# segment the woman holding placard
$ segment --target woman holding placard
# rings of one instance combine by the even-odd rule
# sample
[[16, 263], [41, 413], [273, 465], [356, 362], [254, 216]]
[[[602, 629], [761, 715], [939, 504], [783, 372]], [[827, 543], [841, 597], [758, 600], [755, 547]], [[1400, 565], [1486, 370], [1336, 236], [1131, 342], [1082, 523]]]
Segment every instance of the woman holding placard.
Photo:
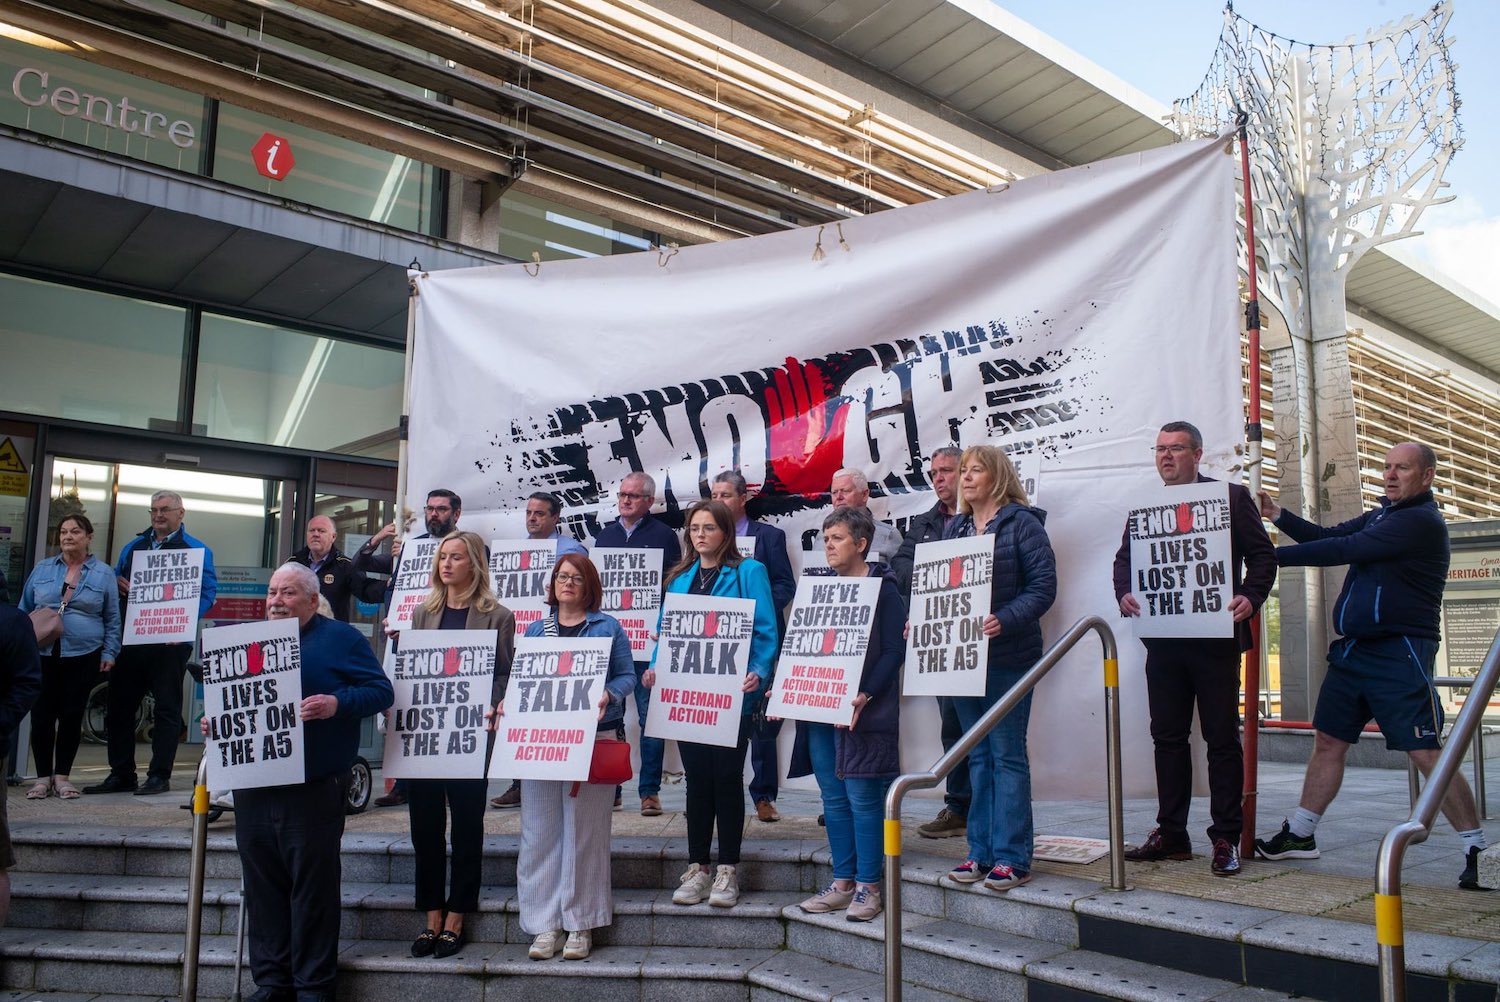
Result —
[[88, 695], [100, 670], [109, 672], [121, 647], [121, 609], [113, 571], [89, 552], [94, 526], [82, 513], [63, 516], [58, 525], [59, 554], [37, 564], [23, 586], [19, 608], [29, 613], [39, 609], [57, 610], [63, 627], [61, 637], [43, 649], [42, 691], [32, 711], [31, 741], [38, 779], [26, 795], [28, 799], [43, 799], [55, 793], [60, 799], [76, 799], [80, 792], [68, 779], [80, 743], [82, 722]]
[[[982, 633], [989, 638], [985, 694], [981, 697], [955, 697], [954, 703], [961, 725], [966, 731], [1019, 680], [1043, 653], [1040, 618], [1052, 606], [1056, 593], [1056, 563], [1044, 525], [1045, 512], [1032, 507], [1005, 451], [993, 446], [973, 446], [964, 451], [959, 470], [959, 516], [944, 535], [949, 539], [985, 534], [994, 536], [991, 612], [981, 622]], [[1032, 860], [1033, 824], [1027, 737], [1031, 699], [1030, 693], [968, 754], [973, 791], [967, 822], [968, 858], [948, 875], [961, 884], [983, 881], [988, 888], [1003, 892], [1029, 881]]]
[[898, 585], [886, 564], [866, 562], [875, 531], [875, 521], [867, 508], [838, 507], [823, 522], [824, 549], [830, 569], [840, 577], [882, 577], [850, 727], [799, 720], [789, 777], [814, 774], [821, 792], [834, 877], [828, 886], [799, 905], [807, 913], [824, 913], [847, 909], [847, 921], [870, 921], [882, 912], [880, 884], [883, 874], [884, 852], [882, 835], [886, 793], [892, 780], [900, 773], [899, 738], [899, 708], [906, 614]]
[[[426, 927], [412, 944], [412, 956], [448, 957], [458, 952], [466, 942], [465, 917], [479, 908], [484, 814], [489, 781], [480, 777], [445, 779], [411, 779], [407, 782], [409, 817], [415, 860], [415, 905], [427, 915]], [[496, 635], [494, 675], [489, 702], [492, 707], [499, 703], [508, 680], [514, 652], [515, 619], [513, 613], [497, 601], [492, 588], [484, 540], [473, 532], [455, 531], [445, 536], [434, 556], [429, 594], [412, 616], [413, 630], [493, 630]], [[450, 814], [452, 846], [448, 893], [444, 898], [445, 856], [444, 834]]]
[[[612, 897], [610, 846], [614, 785], [524, 779], [521, 788], [521, 845], [518, 863], [518, 892], [521, 927], [535, 938], [527, 954], [534, 960], [550, 959], [561, 948], [564, 959], [586, 959], [592, 948], [592, 930], [612, 923]], [[546, 592], [551, 613], [527, 626], [526, 637], [608, 638], [612, 641], [606, 682], [599, 703], [598, 739], [624, 740], [624, 712], [626, 697], [635, 691], [636, 677], [629, 639], [616, 619], [600, 611], [603, 588], [597, 569], [586, 555], [574, 552], [557, 556]]]
[[[736, 743], [732, 748], [680, 740], [678, 747], [685, 771], [689, 865], [672, 897], [675, 904], [694, 905], [707, 898], [710, 906], [731, 907], [739, 901], [738, 871], [745, 814], [744, 762], [756, 698], [770, 683], [778, 641], [777, 617], [767, 569], [756, 560], [742, 558], [736, 545], [734, 521], [727, 507], [719, 501], [698, 501], [689, 507], [684, 530], [684, 558], [665, 574], [667, 592], [751, 599], [756, 603], [747, 670], [742, 686], [744, 697]], [[713, 868], [711, 849], [716, 822], [719, 836], [719, 864]], [[642, 681], [648, 688], [655, 684], [655, 671], [647, 668]]]

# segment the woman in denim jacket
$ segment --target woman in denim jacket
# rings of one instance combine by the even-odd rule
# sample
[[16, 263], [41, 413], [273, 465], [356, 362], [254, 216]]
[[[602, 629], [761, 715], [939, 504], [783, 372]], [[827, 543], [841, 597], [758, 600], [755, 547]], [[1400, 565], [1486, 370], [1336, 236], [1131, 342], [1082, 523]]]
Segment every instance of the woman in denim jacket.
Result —
[[[521, 782], [521, 844], [517, 870], [519, 912], [522, 929], [535, 937], [527, 955], [533, 960], [548, 960], [561, 948], [564, 960], [585, 959], [592, 949], [592, 930], [612, 923], [611, 828], [614, 785], [526, 779]], [[603, 638], [611, 639], [609, 666], [600, 703], [597, 738], [624, 739], [623, 717], [626, 697], [635, 690], [636, 676], [629, 640], [617, 620], [600, 611], [603, 589], [597, 570], [587, 557], [576, 552], [558, 556], [546, 591], [551, 613], [527, 626], [526, 637]]]
[[76, 799], [80, 792], [68, 779], [79, 746], [84, 708], [97, 674], [111, 669], [120, 650], [121, 628], [119, 596], [113, 571], [89, 552], [94, 527], [84, 514], [70, 514], [62, 519], [58, 528], [61, 553], [38, 564], [26, 581], [19, 606], [25, 612], [45, 607], [62, 611], [63, 636], [43, 652], [43, 687], [32, 713], [31, 743], [39, 778], [26, 795], [28, 799], [43, 799], [54, 793], [62, 799]]

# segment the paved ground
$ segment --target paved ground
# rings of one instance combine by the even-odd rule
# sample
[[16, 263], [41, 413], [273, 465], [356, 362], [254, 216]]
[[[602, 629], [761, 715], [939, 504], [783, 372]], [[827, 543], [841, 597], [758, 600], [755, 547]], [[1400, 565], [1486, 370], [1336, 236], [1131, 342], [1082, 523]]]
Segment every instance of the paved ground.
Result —
[[[1409, 815], [1406, 775], [1396, 770], [1350, 768], [1340, 795], [1317, 833], [1322, 859], [1279, 863], [1247, 861], [1240, 877], [1225, 880], [1210, 875], [1206, 854], [1186, 862], [1130, 865], [1128, 879], [1133, 886], [1366, 923], [1374, 922], [1371, 901], [1376, 854], [1384, 833]], [[1441, 820], [1427, 842], [1410, 848], [1404, 870], [1406, 928], [1500, 942], [1500, 893], [1458, 891], [1456, 879], [1464, 861], [1461, 845], [1450, 826]], [[10, 824], [18, 828], [32, 822], [159, 827], [189, 824], [189, 814], [179, 808], [189, 796], [193, 772], [181, 762], [170, 793], [147, 798], [123, 794], [26, 801], [23, 786], [9, 789]], [[1107, 804], [1103, 801], [1039, 801], [1033, 806], [1037, 834], [1104, 838], [1108, 835]], [[623, 810], [614, 815], [614, 832], [621, 836], [644, 834], [685, 838], [684, 787], [679, 781], [662, 788], [663, 816], [641, 818], [633, 786], [627, 785]], [[802, 839], [823, 837], [815, 819], [821, 808], [815, 792], [784, 790], [777, 803], [784, 820], [770, 825], [747, 818], [748, 839]], [[1268, 836], [1295, 807], [1302, 779], [1301, 764], [1265, 763], [1261, 765], [1258, 831]], [[915, 835], [916, 825], [931, 818], [940, 803], [930, 799], [912, 799], [905, 808], [905, 841], [912, 851], [962, 858], [964, 839], [927, 840]], [[349, 831], [404, 831], [408, 825], [405, 809], [375, 809], [349, 819]], [[1133, 799], [1125, 803], [1126, 840], [1141, 839], [1154, 825], [1155, 800]], [[79, 787], [98, 781], [106, 774], [102, 746], [85, 745], [72, 777]], [[1107, 882], [1107, 859], [1084, 866], [1039, 861], [1037, 868]], [[487, 832], [519, 833], [519, 810], [489, 810]], [[1206, 853], [1207, 801], [1195, 798], [1192, 813], [1200, 853]], [[1500, 776], [1500, 758], [1488, 758], [1488, 777]], [[1491, 803], [1500, 808], [1496, 781], [1489, 784]], [[1500, 845], [1500, 824], [1491, 824], [1490, 837]], [[228, 817], [214, 825], [215, 830], [228, 830]], [[506, 784], [495, 783], [490, 792], [499, 794]]]

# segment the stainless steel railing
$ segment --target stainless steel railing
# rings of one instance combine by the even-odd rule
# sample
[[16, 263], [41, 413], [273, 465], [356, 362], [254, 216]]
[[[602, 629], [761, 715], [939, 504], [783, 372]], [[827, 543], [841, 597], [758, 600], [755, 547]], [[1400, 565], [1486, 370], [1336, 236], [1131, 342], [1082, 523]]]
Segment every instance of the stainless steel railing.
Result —
[[884, 827], [885, 869], [884, 882], [885, 1002], [900, 1002], [902, 989], [901, 878], [901, 806], [907, 792], [936, 786], [1001, 721], [1088, 632], [1098, 633], [1103, 650], [1103, 669], [1105, 688], [1106, 760], [1109, 804], [1110, 890], [1126, 890], [1123, 850], [1123, 800], [1121, 774], [1117, 645], [1112, 630], [1102, 618], [1093, 615], [1079, 620], [934, 764], [929, 772], [902, 775], [894, 780], [887, 794]]
[[192, 829], [186, 928], [183, 965], [181, 1002], [196, 1002], [197, 996], [203, 898], [206, 863], [206, 850], [209, 802], [207, 783], [207, 752], [206, 749], [196, 772], [192, 802]]
[[[1485, 787], [1485, 732], [1482, 724], [1475, 729], [1472, 741], [1473, 786], [1478, 816], [1481, 821], [1489, 820]], [[1469, 688], [1475, 684], [1475, 679], [1467, 677], [1439, 676], [1432, 679], [1433, 686], [1452, 688]], [[1415, 807], [1421, 788], [1419, 773], [1414, 763], [1408, 761], [1408, 776], [1411, 807]]]
[[1497, 633], [1477, 676], [1467, 682], [1473, 687], [1414, 807], [1408, 820], [1392, 828], [1382, 840], [1377, 859], [1374, 900], [1381, 1002], [1404, 1002], [1406, 995], [1404, 956], [1404, 934], [1400, 885], [1404, 854], [1409, 845], [1425, 841], [1454, 777], [1459, 771], [1466, 746], [1479, 728], [1500, 673], [1500, 633]]

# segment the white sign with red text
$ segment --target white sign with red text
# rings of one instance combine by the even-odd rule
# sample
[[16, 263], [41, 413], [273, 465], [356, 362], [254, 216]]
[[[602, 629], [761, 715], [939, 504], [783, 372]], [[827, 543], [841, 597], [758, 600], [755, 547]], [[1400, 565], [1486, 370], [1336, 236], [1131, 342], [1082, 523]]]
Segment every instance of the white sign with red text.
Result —
[[618, 620], [630, 641], [633, 659], [638, 662], [649, 661], [655, 649], [654, 639], [663, 588], [663, 553], [660, 549], [636, 548], [595, 548], [589, 555], [599, 572], [602, 589], [602, 610]]
[[744, 695], [743, 688], [754, 624], [755, 602], [749, 599], [670, 593], [665, 597], [654, 666], [655, 682], [644, 731], [651, 737], [727, 747], [736, 746]]
[[207, 726], [206, 749], [209, 788], [216, 790], [248, 789], [304, 783], [303, 727], [299, 714], [302, 697], [300, 645], [300, 625], [296, 617], [204, 629], [200, 656], [204, 673], [204, 719]]
[[530, 624], [542, 618], [548, 610], [546, 602], [547, 587], [556, 554], [556, 540], [509, 540], [495, 539], [490, 541], [490, 572], [497, 600], [515, 614], [515, 634], [520, 637]]
[[392, 580], [392, 592], [388, 617], [388, 629], [399, 632], [410, 629], [414, 612], [430, 592], [433, 558], [441, 543], [440, 539], [425, 538], [406, 541], [401, 550], [398, 565]]
[[816, 577], [799, 578], [766, 715], [849, 726], [870, 639], [881, 577]]
[[196, 641], [205, 551], [195, 548], [154, 550], [139, 549], [133, 555], [122, 645], [132, 645], [185, 642]]
[[503, 702], [503, 711], [491, 760], [490, 775], [524, 779], [584, 781], [588, 779], [599, 718], [598, 704], [608, 675], [611, 638], [567, 638], [517, 637], [514, 659]]

